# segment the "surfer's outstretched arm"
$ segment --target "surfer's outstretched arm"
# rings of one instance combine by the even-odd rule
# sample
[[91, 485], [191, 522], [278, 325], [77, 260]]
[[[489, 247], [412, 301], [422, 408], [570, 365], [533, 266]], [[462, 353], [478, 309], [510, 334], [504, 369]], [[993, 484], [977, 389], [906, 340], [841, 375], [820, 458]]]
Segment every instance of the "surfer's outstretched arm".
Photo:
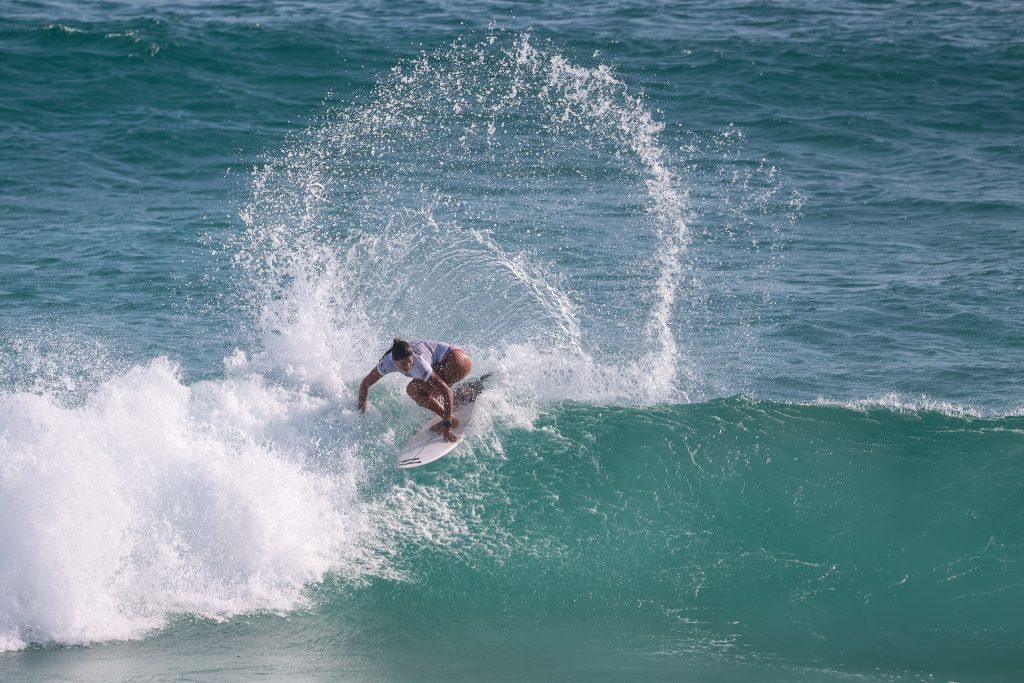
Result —
[[365, 413], [368, 397], [368, 388], [381, 379], [383, 375], [375, 368], [361, 381], [358, 399], [358, 408], [361, 413]]

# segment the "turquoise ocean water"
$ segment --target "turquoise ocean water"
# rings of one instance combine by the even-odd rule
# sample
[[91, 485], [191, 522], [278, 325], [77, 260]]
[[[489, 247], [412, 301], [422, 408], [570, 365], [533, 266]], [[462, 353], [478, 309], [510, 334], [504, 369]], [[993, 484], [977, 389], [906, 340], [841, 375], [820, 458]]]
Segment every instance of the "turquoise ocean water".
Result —
[[[1017, 1], [533, 2], [68, 2], [0, 1], [0, 680], [1019, 681], [1024, 675], [1024, 9]], [[425, 418], [393, 377], [372, 388], [368, 415], [355, 413], [357, 385], [395, 335], [457, 342], [494, 381], [464, 446], [422, 470], [397, 471], [393, 453]]]

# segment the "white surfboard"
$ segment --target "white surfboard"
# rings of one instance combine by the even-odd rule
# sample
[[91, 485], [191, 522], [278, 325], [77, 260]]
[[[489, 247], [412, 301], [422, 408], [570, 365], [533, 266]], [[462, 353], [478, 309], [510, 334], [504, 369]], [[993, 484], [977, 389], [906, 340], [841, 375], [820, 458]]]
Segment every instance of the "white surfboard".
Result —
[[458, 425], [451, 431], [460, 438], [455, 442], [448, 442], [443, 435], [430, 429], [440, 421], [437, 416], [432, 416], [407, 442], [397, 456], [397, 467], [402, 468], [418, 467], [432, 462], [446, 455], [460, 444], [472, 420], [472, 416], [476, 406], [476, 399], [483, 388], [482, 379], [472, 380], [457, 388], [455, 394], [455, 407], [452, 414], [458, 421]]

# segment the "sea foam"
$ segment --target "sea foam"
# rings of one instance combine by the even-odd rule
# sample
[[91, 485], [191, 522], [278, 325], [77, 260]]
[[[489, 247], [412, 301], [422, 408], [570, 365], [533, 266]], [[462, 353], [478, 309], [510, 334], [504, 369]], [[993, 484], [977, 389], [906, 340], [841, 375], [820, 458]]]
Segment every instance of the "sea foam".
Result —
[[324, 400], [304, 392], [272, 386], [257, 375], [232, 376], [220, 381], [184, 384], [175, 365], [164, 358], [106, 380], [81, 406], [67, 407], [54, 397], [21, 392], [0, 395], [0, 593], [0, 641], [6, 650], [30, 643], [82, 643], [135, 637], [163, 625], [176, 613], [221, 618], [244, 612], [289, 610], [303, 604], [303, 588], [330, 570], [354, 578], [382, 569], [366, 539], [369, 523], [356, 504], [355, 469], [341, 465], [328, 472], [310, 466], [308, 439], [327, 408]]

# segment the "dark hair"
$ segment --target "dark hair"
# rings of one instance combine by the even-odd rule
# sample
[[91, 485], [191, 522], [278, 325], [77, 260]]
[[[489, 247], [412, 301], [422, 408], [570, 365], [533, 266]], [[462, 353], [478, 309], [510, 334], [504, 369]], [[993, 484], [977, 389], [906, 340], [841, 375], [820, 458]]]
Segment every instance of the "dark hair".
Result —
[[412, 355], [412, 349], [410, 343], [397, 337], [393, 338], [393, 344], [389, 352], [391, 355], [393, 360], [400, 360]]

